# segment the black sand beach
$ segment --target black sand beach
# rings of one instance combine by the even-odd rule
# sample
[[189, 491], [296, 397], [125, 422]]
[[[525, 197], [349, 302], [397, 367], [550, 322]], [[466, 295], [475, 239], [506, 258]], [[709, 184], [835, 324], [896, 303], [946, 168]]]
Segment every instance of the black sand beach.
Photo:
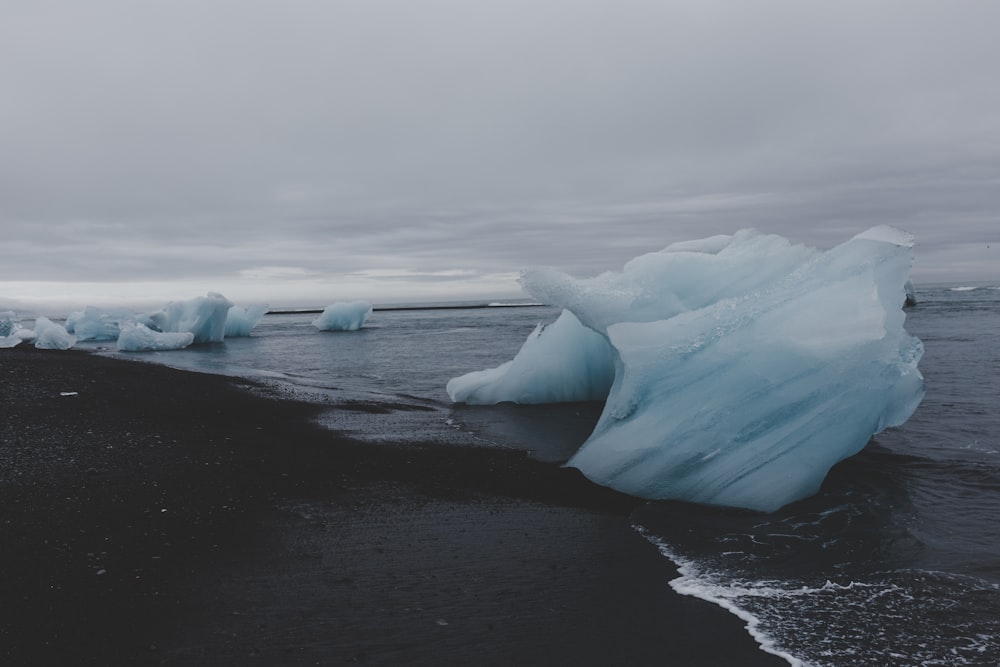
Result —
[[636, 501], [590, 484], [576, 473], [510, 451], [360, 444], [313, 425], [314, 405], [265, 398], [248, 390], [246, 382], [75, 352], [40, 351], [25, 346], [0, 353], [0, 665], [403, 665], [781, 665], [785, 662], [760, 652], [735, 617], [707, 603], [675, 594], [667, 583], [676, 574], [668, 561], [629, 527], [628, 513]]

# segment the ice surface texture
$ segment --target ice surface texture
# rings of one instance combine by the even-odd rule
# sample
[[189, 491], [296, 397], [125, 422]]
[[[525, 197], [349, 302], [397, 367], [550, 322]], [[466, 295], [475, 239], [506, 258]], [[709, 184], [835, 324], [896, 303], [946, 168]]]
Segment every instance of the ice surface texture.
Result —
[[326, 307], [319, 317], [311, 323], [321, 331], [353, 331], [361, 328], [372, 311], [372, 305], [368, 301], [358, 300], [359, 301], [341, 302], [335, 303]]
[[[591, 329], [606, 336], [615, 353], [615, 378], [595, 431], [567, 465], [578, 468], [591, 480], [639, 497], [681, 500], [770, 511], [816, 492], [832, 465], [860, 451], [874, 433], [906, 421], [923, 397], [923, 380], [917, 368], [923, 345], [903, 329], [905, 286], [912, 261], [912, 236], [890, 227], [876, 227], [825, 253], [789, 243], [784, 239], [751, 231], [672, 246], [630, 261], [623, 270], [580, 281], [548, 269], [525, 272], [522, 283], [536, 298], [567, 308]], [[523, 393], [510, 388], [503, 401]]]

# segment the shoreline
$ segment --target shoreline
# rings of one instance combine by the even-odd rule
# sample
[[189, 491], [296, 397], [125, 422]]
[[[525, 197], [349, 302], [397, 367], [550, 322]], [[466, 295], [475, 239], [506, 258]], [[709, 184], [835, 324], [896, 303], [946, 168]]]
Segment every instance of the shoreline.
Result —
[[759, 649], [737, 617], [707, 602], [679, 595], [669, 587], [677, 568], [629, 525], [628, 514], [640, 501], [591, 484], [576, 471], [533, 460], [519, 451], [434, 444], [401, 446], [355, 442], [313, 423], [323, 406], [261, 396], [251, 380], [203, 374], [79, 351], [45, 351], [19, 347], [0, 353], [0, 502], [4, 508], [0, 532], [0, 662], [11, 664], [296, 665], [300, 664], [675, 665], [787, 665]]

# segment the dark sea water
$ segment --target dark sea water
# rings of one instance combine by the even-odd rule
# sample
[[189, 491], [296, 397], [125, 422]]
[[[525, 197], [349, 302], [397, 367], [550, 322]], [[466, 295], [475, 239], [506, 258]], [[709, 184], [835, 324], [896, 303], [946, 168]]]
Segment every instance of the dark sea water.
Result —
[[[863, 452], [835, 467], [818, 495], [768, 515], [666, 502], [645, 503], [631, 517], [636, 528], [682, 569], [671, 585], [680, 592], [713, 601], [743, 618], [764, 649], [803, 665], [1000, 665], [1000, 288], [917, 285], [918, 306], [908, 310], [907, 329], [924, 341], [926, 352], [919, 366], [926, 379], [927, 396], [907, 424], [878, 435]], [[451, 405], [443, 387], [450, 377], [497, 365], [512, 358], [537, 322], [552, 322], [559, 312], [547, 307], [376, 311], [362, 330], [348, 333], [319, 332], [309, 324], [314, 314], [267, 315], [250, 337], [181, 351], [130, 355], [144, 360], [208, 372], [270, 378], [276, 391], [330, 404], [326, 425], [376, 445], [380, 442], [432, 442], [527, 449], [544, 461], [564, 461], [583, 442], [600, 412], [600, 404], [471, 407]]]

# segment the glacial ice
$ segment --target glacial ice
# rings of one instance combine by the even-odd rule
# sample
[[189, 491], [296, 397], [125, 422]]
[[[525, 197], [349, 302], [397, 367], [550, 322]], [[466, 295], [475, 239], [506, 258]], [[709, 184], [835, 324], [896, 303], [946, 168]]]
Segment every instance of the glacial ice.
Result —
[[[912, 236], [885, 226], [874, 228], [824, 253], [752, 230], [672, 246], [631, 260], [623, 270], [581, 280], [547, 269], [524, 272], [521, 283], [535, 298], [571, 310], [584, 325], [605, 337], [613, 349], [615, 376], [601, 417], [591, 436], [567, 463], [596, 482], [639, 497], [680, 500], [769, 511], [815, 493], [832, 465], [860, 451], [874, 434], [907, 420], [923, 397], [923, 380], [916, 366], [924, 350], [920, 341], [904, 331], [904, 288], [912, 262]], [[468, 399], [484, 403], [525, 395], [555, 395], [536, 374], [524, 378], [534, 387], [513, 387], [517, 378], [497, 373], [494, 381], [507, 384], [502, 394], [480, 386]], [[570, 358], [578, 352], [553, 342], [550, 348]]]
[[0, 337], [13, 337], [15, 332], [21, 328], [19, 319], [15, 312], [7, 310], [9, 311], [0, 311]]
[[529, 336], [514, 359], [496, 368], [473, 372], [450, 380], [447, 384], [447, 392], [453, 401], [471, 404], [488, 405], [503, 402], [512, 402], [524, 404], [602, 400], [608, 395], [614, 376], [614, 352], [603, 336], [583, 326], [570, 311], [564, 310], [558, 319], [549, 326], [539, 324]]
[[92, 306], [88, 306], [82, 311], [78, 311], [70, 314], [66, 321], [65, 326], [68, 332], [76, 334], [78, 340], [112, 341], [117, 339], [123, 322], [136, 320], [136, 315], [130, 311], [122, 309], [106, 310]]
[[361, 328], [372, 311], [372, 305], [368, 301], [358, 300], [347, 302], [340, 302], [329, 305], [323, 311], [312, 323], [317, 328], [322, 331], [353, 331]]
[[224, 339], [228, 314], [233, 305], [230, 301], [220, 294], [211, 292], [206, 296], [189, 300], [169, 303], [161, 310], [148, 315], [150, 327], [164, 333], [190, 332], [194, 335], [193, 342], [198, 343], [220, 342]]
[[268, 312], [268, 306], [265, 304], [256, 304], [245, 307], [233, 306], [228, 311], [224, 335], [227, 337], [248, 337], [263, 317]]
[[133, 321], [127, 321], [122, 323], [119, 336], [117, 338], [117, 349], [121, 351], [137, 352], [144, 351], [157, 351], [182, 349], [192, 344], [195, 338], [195, 334], [189, 331], [179, 332], [161, 332], [155, 331], [141, 323]]
[[16, 334], [21, 328], [19, 319], [15, 312], [9, 311], [0, 311], [0, 349], [11, 348], [21, 343], [23, 339]]
[[38, 317], [35, 322], [34, 333], [34, 346], [39, 349], [47, 349], [66, 350], [72, 348], [76, 341], [76, 337], [67, 332], [63, 326], [52, 321], [46, 317]]

